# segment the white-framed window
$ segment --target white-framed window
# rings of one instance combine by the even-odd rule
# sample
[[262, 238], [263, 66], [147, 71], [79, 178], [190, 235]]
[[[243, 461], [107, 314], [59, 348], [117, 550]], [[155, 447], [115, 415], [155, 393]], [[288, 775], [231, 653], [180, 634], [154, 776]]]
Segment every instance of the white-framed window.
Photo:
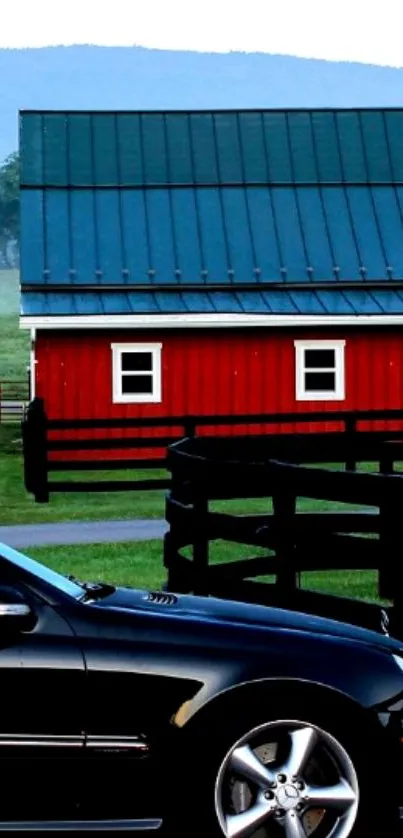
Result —
[[296, 401], [341, 401], [345, 399], [345, 340], [313, 340], [309, 341], [298, 340], [294, 342], [295, 347]]
[[114, 403], [160, 403], [162, 399], [161, 372], [161, 356], [162, 344], [130, 343], [120, 343], [111, 345], [112, 353], [112, 390]]

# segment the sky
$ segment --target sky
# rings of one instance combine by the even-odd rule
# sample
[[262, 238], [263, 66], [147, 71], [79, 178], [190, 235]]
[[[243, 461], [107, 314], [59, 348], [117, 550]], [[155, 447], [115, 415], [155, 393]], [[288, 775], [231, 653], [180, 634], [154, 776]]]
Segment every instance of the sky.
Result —
[[403, 0], [283, 0], [111, 0], [12, 0], [1, 13], [0, 47], [35, 47], [64, 44], [137, 45], [156, 48], [222, 52], [235, 51], [254, 51], [394, 66], [403, 66]]

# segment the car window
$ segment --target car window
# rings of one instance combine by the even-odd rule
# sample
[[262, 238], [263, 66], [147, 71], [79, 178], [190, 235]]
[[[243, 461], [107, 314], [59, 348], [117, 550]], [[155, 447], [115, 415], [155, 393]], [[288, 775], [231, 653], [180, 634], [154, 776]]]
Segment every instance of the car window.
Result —
[[[32, 575], [49, 585], [54, 587], [61, 592], [77, 599], [83, 597], [83, 589], [80, 585], [46, 566], [4, 544], [0, 544], [0, 556], [16, 568]], [[5, 566], [0, 564], [0, 585], [8, 583], [10, 579]]]

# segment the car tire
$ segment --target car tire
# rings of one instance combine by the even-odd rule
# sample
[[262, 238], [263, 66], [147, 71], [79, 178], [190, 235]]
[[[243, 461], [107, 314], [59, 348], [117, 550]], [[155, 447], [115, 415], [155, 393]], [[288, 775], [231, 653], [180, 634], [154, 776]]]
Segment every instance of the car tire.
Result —
[[[394, 792], [392, 763], [382, 753], [382, 746], [376, 735], [354, 714], [340, 714], [340, 707], [307, 705], [278, 695], [273, 703], [268, 695], [264, 707], [253, 709], [242, 702], [221, 714], [193, 741], [190, 754], [182, 754], [182, 764], [188, 769], [181, 785], [181, 798], [176, 807], [176, 827], [172, 835], [211, 838], [283, 838], [390, 838], [398, 834], [398, 815]], [[374, 767], [378, 777], [381, 764], [385, 764], [385, 775], [379, 779], [380, 787], [377, 794]], [[195, 771], [188, 768], [196, 762]]]

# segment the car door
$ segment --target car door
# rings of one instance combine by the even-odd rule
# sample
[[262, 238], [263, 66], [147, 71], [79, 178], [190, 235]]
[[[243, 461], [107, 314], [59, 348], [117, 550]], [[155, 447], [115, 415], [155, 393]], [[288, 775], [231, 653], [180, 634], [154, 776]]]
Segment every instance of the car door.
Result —
[[[20, 822], [69, 820], [79, 817], [80, 789], [80, 768], [83, 751], [83, 699], [85, 675], [83, 656], [70, 626], [56, 608], [51, 605], [17, 579], [7, 579], [7, 586], [2, 586], [0, 576], [0, 776], [1, 780], [0, 809], [0, 824]], [[20, 618], [26, 605], [30, 611], [28, 617]], [[19, 603], [20, 617], [12, 617]]]
[[86, 816], [94, 819], [95, 813], [104, 818], [151, 819], [161, 817], [168, 773], [173, 771], [173, 727], [170, 723], [171, 716], [200, 688], [200, 684], [193, 679], [175, 636], [158, 629], [151, 617], [135, 613], [119, 615], [109, 614], [107, 608], [98, 610], [80, 630], [87, 669], [87, 685], [88, 721], [85, 759], [88, 766], [85, 796]]

